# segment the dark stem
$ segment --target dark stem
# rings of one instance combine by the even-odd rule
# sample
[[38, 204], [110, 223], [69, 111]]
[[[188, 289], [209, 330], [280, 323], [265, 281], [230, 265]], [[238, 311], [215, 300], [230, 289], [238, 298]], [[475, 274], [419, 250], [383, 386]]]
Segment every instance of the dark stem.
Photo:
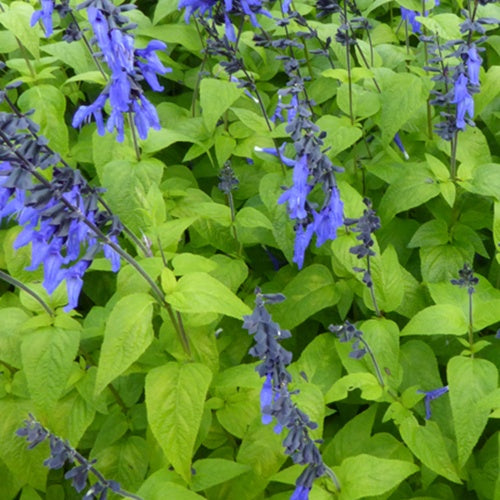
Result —
[[23, 283], [14, 278], [8, 274], [0, 270], [0, 279], [1, 279], [10, 284], [23, 290], [36, 300], [45, 310], [50, 316], [54, 317], [54, 312], [39, 295], [28, 287]]
[[[376, 296], [375, 296], [373, 283], [368, 287], [369, 289], [372, 301], [375, 311], [377, 317], [381, 317], [381, 314], [376, 300]], [[369, 275], [371, 280], [371, 264], [370, 257], [371, 256], [367, 255], [367, 272]]]

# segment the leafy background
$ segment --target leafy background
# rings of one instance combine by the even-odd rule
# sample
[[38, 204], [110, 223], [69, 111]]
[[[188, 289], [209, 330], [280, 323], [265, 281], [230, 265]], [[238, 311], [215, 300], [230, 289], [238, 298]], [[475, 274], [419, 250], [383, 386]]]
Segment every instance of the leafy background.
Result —
[[[283, 454], [282, 438], [261, 422], [259, 395], [263, 383], [248, 352], [253, 340], [242, 327], [242, 317], [252, 312], [257, 285], [265, 293], [284, 293], [286, 301], [269, 307], [274, 320], [293, 335], [282, 344], [293, 353], [292, 373], [295, 403], [320, 426], [311, 435], [321, 441], [322, 458], [340, 480], [340, 493], [326, 476], [316, 481], [308, 498], [447, 499], [500, 499], [500, 392], [498, 386], [500, 342], [495, 336], [500, 322], [500, 168], [498, 160], [500, 37], [492, 24], [483, 45], [480, 92], [474, 96], [476, 126], [459, 133], [456, 177], [450, 175], [450, 144], [429, 130], [427, 101], [433, 85], [424, 63], [425, 45], [402, 25], [399, 7], [420, 10], [420, 1], [359, 0], [356, 5], [372, 25], [373, 62], [368, 69], [354, 48], [349, 73], [344, 48], [334, 39], [341, 22], [337, 13], [318, 20], [314, 3], [294, 1], [292, 9], [305, 17], [318, 36], [305, 41], [309, 53], [301, 52], [308, 96], [315, 101], [314, 120], [325, 133], [328, 158], [345, 170], [336, 175], [346, 217], [360, 218], [368, 195], [382, 224], [373, 236], [372, 279], [381, 314], [377, 316], [350, 247], [356, 244], [355, 234], [344, 225], [334, 240], [308, 249], [302, 270], [292, 263], [294, 232], [285, 207], [276, 202], [291, 179], [274, 156], [255, 151], [255, 147], [273, 147], [289, 137], [283, 124], [268, 129], [259, 106], [225, 74], [222, 57], [202, 53], [208, 37], [194, 20], [186, 24], [175, 0], [141, 1], [127, 14], [138, 27], [133, 31], [140, 46], [155, 38], [169, 45], [158, 57], [173, 71], [160, 79], [166, 90], [147, 94], [157, 109], [162, 127], [140, 142], [141, 157], [137, 160], [129, 129], [122, 144], [111, 134], [99, 136], [93, 123], [75, 131], [70, 124], [77, 106], [95, 98], [104, 83], [83, 43], [62, 41], [60, 27], [47, 39], [41, 26], [30, 27], [30, 18], [38, 4], [16, 0], [0, 4], [1, 89], [16, 81], [22, 84], [6, 92], [23, 112], [34, 109], [33, 118], [50, 144], [71, 166], [80, 168], [93, 185], [105, 187], [105, 201], [131, 231], [150, 242], [153, 256], [143, 257], [134, 243], [123, 236], [120, 243], [160, 285], [175, 315], [181, 315], [190, 349], [181, 343], [167, 311], [156, 304], [148, 285], [127, 262], [115, 276], [105, 258], [96, 258], [86, 275], [79, 309], [69, 315], [61, 310], [68, 301], [63, 284], [49, 297], [40, 285], [41, 273], [24, 270], [30, 264], [30, 249], [13, 250], [12, 244], [21, 228], [4, 218], [0, 232], [0, 268], [39, 293], [57, 314], [49, 316], [33, 298], [5, 283], [0, 286], [0, 495], [1, 499], [79, 498], [59, 470], [50, 472], [42, 463], [50, 455], [47, 442], [30, 451], [15, 433], [29, 414], [92, 460], [103, 474], [145, 499], [288, 499], [302, 470]], [[287, 84], [278, 49], [259, 47], [252, 38], [257, 29], [246, 21], [239, 38], [238, 52], [270, 116], [278, 103], [277, 92]], [[443, 0], [421, 23], [446, 41], [462, 37], [459, 28], [467, 2]], [[350, 348], [327, 329], [348, 319], [358, 326], [370, 346], [384, 377], [382, 386], [369, 356], [353, 360]], [[473, 325], [469, 336], [469, 293], [449, 282], [467, 262], [480, 280], [472, 297]], [[230, 201], [217, 187], [224, 162], [229, 161], [239, 184]], [[449, 393], [432, 402], [432, 418], [426, 421], [423, 392], [447, 385]], [[263, 28], [275, 38], [285, 35], [274, 19], [259, 16]], [[478, 7], [480, 16], [499, 19], [499, 6], [493, 3]], [[407, 162], [392, 140], [399, 131], [410, 158]], [[291, 21], [289, 37], [300, 39], [305, 27]], [[328, 58], [312, 53], [326, 43], [332, 37]], [[358, 40], [362, 51], [370, 54], [366, 32]], [[77, 13], [81, 26], [89, 27], [84, 10]], [[272, 15], [281, 18], [279, 4], [269, 4]], [[352, 89], [352, 118], [349, 109], [349, 81]], [[437, 122], [439, 110], [431, 109], [431, 121]]]

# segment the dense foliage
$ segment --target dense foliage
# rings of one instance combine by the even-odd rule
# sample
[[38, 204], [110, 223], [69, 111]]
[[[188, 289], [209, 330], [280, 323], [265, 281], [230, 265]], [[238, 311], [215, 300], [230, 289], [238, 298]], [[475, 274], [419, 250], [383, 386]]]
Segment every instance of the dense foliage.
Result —
[[145, 500], [245, 499], [467, 499], [500, 499], [500, 165], [498, 151], [500, 88], [500, 5], [490, 0], [311, 0], [268, 2], [257, 0], [138, 0], [136, 5], [102, 0], [0, 1], [0, 499], [141, 498]]

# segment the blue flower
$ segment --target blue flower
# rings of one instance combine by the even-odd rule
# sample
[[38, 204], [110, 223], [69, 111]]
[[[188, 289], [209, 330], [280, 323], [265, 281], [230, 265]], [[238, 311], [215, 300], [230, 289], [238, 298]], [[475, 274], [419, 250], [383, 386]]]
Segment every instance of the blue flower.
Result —
[[53, 239], [48, 248], [44, 261], [44, 276], [43, 285], [49, 294], [53, 293], [55, 290], [64, 279], [64, 273], [61, 268], [64, 262], [64, 259], [61, 254], [62, 244], [62, 238], [53, 238]]
[[311, 488], [305, 487], [307, 486], [297, 485], [296, 490], [295, 488], [294, 492], [290, 498], [290, 500], [308, 500]]
[[45, 30], [46, 37], [50, 37], [53, 32], [52, 16], [54, 8], [54, 4], [53, 0], [41, 0], [42, 9], [33, 13], [31, 18], [30, 25], [32, 27], [41, 19], [44, 26]]
[[419, 12], [408, 9], [401, 7], [401, 15], [403, 20], [409, 22], [412, 28], [413, 33], [420, 33], [421, 29], [421, 24], [415, 18], [421, 14]]
[[295, 162], [293, 174], [293, 186], [283, 193], [278, 200], [278, 204], [282, 204], [288, 201], [288, 210], [291, 219], [303, 219], [307, 217], [307, 213], [305, 209], [306, 197], [311, 190], [311, 186], [307, 182], [309, 174], [307, 155], [303, 155]]
[[409, 156], [404, 146], [400, 137], [399, 132], [397, 132], [394, 137], [394, 141], [402, 153], [405, 159], [408, 160], [409, 158]]
[[333, 187], [331, 191], [329, 203], [318, 213], [313, 210], [314, 224], [314, 230], [317, 236], [316, 246], [319, 247], [324, 244], [328, 240], [334, 240], [337, 235], [337, 229], [343, 225], [343, 203], [340, 199], [339, 193], [337, 188]]
[[302, 269], [304, 260], [305, 252], [311, 241], [314, 231], [314, 223], [310, 223], [304, 228], [302, 224], [299, 224], [296, 229], [293, 261], [297, 264], [299, 269]]
[[477, 49], [475, 45], [471, 45], [471, 46], [466, 53], [467, 55], [467, 67], [468, 77], [471, 84], [475, 85], [479, 85], [479, 73], [482, 61], [482, 59], [479, 55]]
[[74, 128], [79, 128], [82, 124], [90, 121], [91, 116], [94, 117], [99, 135], [103, 136], [105, 133], [104, 123], [102, 111], [109, 96], [109, 93], [101, 93], [95, 101], [90, 106], [80, 106], [73, 117], [72, 124]]
[[262, 416], [262, 423], [266, 425], [272, 422], [272, 416], [270, 412], [270, 408], [272, 404], [273, 400], [273, 395], [272, 378], [270, 373], [267, 375], [260, 394], [260, 401]]
[[68, 304], [64, 308], [65, 313], [77, 308], [79, 298], [83, 285], [83, 276], [90, 265], [90, 261], [85, 260], [81, 260], [71, 267], [65, 270], [64, 277], [66, 283], [68, 299]]
[[136, 56], [145, 60], [143, 63], [140, 59], [137, 60], [137, 64], [143, 76], [154, 91], [163, 91], [164, 87], [159, 84], [156, 74], [160, 74], [162, 75], [173, 70], [170, 68], [166, 68], [161, 62], [155, 52], [158, 50], [166, 50], [166, 45], [162, 42], [155, 40], [149, 42], [145, 49], [136, 49], [135, 54]]
[[425, 395], [424, 401], [426, 413], [426, 420], [429, 420], [431, 417], [431, 401], [435, 400], [449, 391], [448, 385], [443, 387], [429, 391], [424, 391], [418, 390], [417, 392]]
[[454, 96], [451, 102], [452, 103], [457, 105], [456, 118], [456, 125], [457, 129], [464, 130], [466, 126], [465, 115], [468, 114], [471, 119], [474, 117], [474, 101], [467, 87], [468, 79], [462, 72], [455, 81], [454, 90]]
[[156, 109], [148, 100], [144, 95], [141, 95], [138, 101], [134, 101], [132, 108], [134, 112], [134, 122], [137, 128], [138, 134], [141, 139], [147, 139], [148, 131], [151, 128], [155, 130], [160, 130], [161, 126], [159, 120]]

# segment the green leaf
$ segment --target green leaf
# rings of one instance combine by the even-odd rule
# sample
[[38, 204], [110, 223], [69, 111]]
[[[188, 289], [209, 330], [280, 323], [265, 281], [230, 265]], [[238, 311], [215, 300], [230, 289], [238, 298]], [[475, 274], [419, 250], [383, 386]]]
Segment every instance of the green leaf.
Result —
[[187, 489], [186, 487], [179, 483], [179, 476], [173, 471], [163, 468], [150, 475], [143, 484], [137, 494], [142, 498], [150, 500], [165, 500], [165, 498], [176, 500], [202, 500], [205, 498]]
[[118, 215], [123, 223], [127, 225], [131, 230], [137, 234], [148, 225], [148, 219], [142, 212], [146, 196], [152, 184], [159, 184], [163, 173], [164, 166], [162, 162], [153, 158], [137, 162], [122, 160], [111, 161], [98, 170], [101, 184], [106, 190], [106, 200], [114, 214]]
[[422, 275], [424, 282], [431, 283], [441, 282], [455, 278], [458, 269], [462, 268], [464, 262], [471, 261], [473, 257], [473, 249], [468, 251], [460, 247], [448, 244], [430, 247], [425, 247], [420, 249], [421, 268]]
[[181, 277], [174, 292], [166, 296], [166, 300], [179, 312], [194, 313], [206, 313], [210, 312], [217, 313], [240, 319], [244, 316], [251, 313], [251, 309], [245, 304], [228, 288], [219, 281], [208, 274], [204, 272], [193, 272]]
[[[52, 42], [49, 44], [45, 44], [42, 48], [43, 51], [57, 58], [65, 64], [75, 70], [76, 76], [83, 76], [81, 74], [95, 70], [95, 63], [84, 43], [67, 43], [66, 41], [56, 42]], [[99, 71], [100, 80], [105, 81], [102, 75]], [[71, 78], [65, 82], [67, 83], [72, 79]]]
[[35, 405], [40, 413], [47, 414], [51, 412], [57, 401], [61, 397], [65, 390], [75, 357], [77, 353], [80, 339], [79, 331], [65, 330], [54, 327], [47, 327], [35, 331], [25, 338], [21, 346], [21, 355], [30, 393]]
[[487, 163], [481, 165], [475, 169], [471, 184], [466, 189], [475, 193], [496, 198], [497, 201], [500, 200], [500, 166], [495, 163]]
[[341, 485], [341, 491], [338, 499], [351, 500], [376, 495], [380, 495], [394, 488], [401, 483], [405, 479], [419, 470], [418, 466], [410, 462], [399, 460], [393, 460], [380, 458], [365, 454], [361, 454], [356, 456], [346, 458], [339, 467], [333, 467]]
[[496, 366], [488, 360], [456, 356], [448, 362], [447, 371], [450, 399], [458, 453], [458, 460], [460, 468], [465, 465], [486, 426], [491, 410], [488, 405], [482, 405], [481, 402], [497, 389], [498, 381], [498, 372]]
[[438, 304], [426, 308], [416, 314], [401, 331], [401, 336], [410, 335], [432, 335], [436, 334], [455, 335], [464, 335], [467, 331], [467, 320], [461, 309], [457, 306], [446, 304]]
[[[356, 84], [352, 84], [352, 100], [353, 114], [355, 118], [360, 119], [368, 117], [373, 115], [379, 111], [381, 106], [381, 98], [379, 94], [374, 91], [366, 90], [360, 85]], [[337, 95], [337, 102], [339, 107], [346, 115], [350, 115], [349, 98], [349, 88], [347, 84], [343, 84], [338, 88]]]
[[[359, 328], [363, 333], [364, 337], [374, 354], [386, 384], [395, 389], [399, 387], [403, 376], [399, 360], [399, 328], [395, 322], [381, 318], [366, 321], [361, 324]], [[375, 373], [371, 359], [366, 354], [364, 358], [369, 366], [371, 371]]]
[[232, 461], [220, 458], [210, 458], [206, 459], [200, 459], [193, 464], [193, 469], [197, 472], [193, 475], [191, 487], [196, 492], [201, 491], [234, 478], [250, 470], [249, 466]]
[[348, 392], [357, 389], [361, 389], [361, 397], [366, 400], [374, 401], [379, 399], [383, 393], [381, 386], [375, 376], [370, 373], [359, 372], [346, 375], [344, 376], [335, 383], [327, 393], [325, 396], [325, 403], [327, 404], [344, 399], [348, 396]]
[[306, 347], [301, 353], [300, 358], [292, 365], [299, 373], [302, 372], [306, 374], [309, 381], [319, 387], [326, 394], [335, 381], [340, 377], [341, 371], [338, 355], [335, 349], [336, 340], [334, 335], [327, 333], [315, 337]]
[[401, 167], [403, 171], [399, 177], [394, 182], [390, 184], [384, 195], [380, 204], [379, 213], [384, 220], [391, 220], [398, 213], [420, 205], [440, 194], [440, 189], [439, 185], [434, 179], [434, 174], [426, 164], [410, 164], [406, 163]]
[[232, 107], [231, 111], [235, 113], [238, 118], [245, 126], [258, 133], [262, 133], [263, 134], [269, 131], [267, 124], [264, 118], [260, 115], [252, 111], [242, 108], [238, 108]]
[[191, 477], [191, 459], [201, 422], [206, 394], [212, 377], [211, 371], [204, 365], [197, 363], [191, 363], [183, 364], [172, 362], [152, 370], [147, 374], [145, 387], [148, 421], [152, 431], [174, 469], [182, 476], [185, 481], [189, 482]]
[[317, 124], [319, 128], [327, 133], [324, 143], [325, 147], [331, 147], [327, 154], [332, 157], [345, 150], [357, 142], [362, 135], [362, 131], [358, 126], [352, 125], [347, 117], [337, 117], [330, 115], [324, 115], [318, 119]]
[[175, 256], [172, 261], [172, 264], [175, 275], [180, 276], [194, 272], [204, 272], [209, 273], [217, 268], [218, 266], [215, 262], [203, 256], [185, 252]]
[[436, 219], [426, 222], [419, 227], [408, 244], [408, 248], [431, 247], [439, 245], [445, 245], [450, 241], [450, 237], [447, 223], [442, 219]]
[[30, 27], [30, 21], [34, 10], [32, 6], [25, 2], [19, 1], [14, 1], [9, 4], [4, 4], [0, 16], [0, 23], [8, 30], [17, 37], [26, 49], [37, 59], [40, 57], [39, 48], [39, 35], [40, 29], [36, 27]]
[[65, 124], [64, 116], [66, 107], [66, 100], [64, 94], [57, 88], [51, 85], [38, 85], [25, 91], [18, 99], [18, 104], [21, 110], [26, 112], [34, 108], [34, 113], [30, 118], [41, 127], [40, 133], [49, 139], [49, 146], [63, 156], [68, 153], [69, 141], [68, 130]]
[[[381, 311], [388, 312], [395, 310], [402, 302], [404, 294], [404, 282], [402, 269], [399, 263], [398, 256], [393, 246], [389, 245], [385, 250], [381, 256], [377, 255], [370, 260], [371, 264], [371, 273], [374, 287], [374, 291], [378, 306]], [[374, 307], [369, 289], [365, 287], [363, 298], [366, 306], [373, 310]]]
[[202, 114], [205, 125], [209, 131], [213, 131], [219, 118], [237, 99], [243, 95], [244, 90], [237, 87], [235, 83], [211, 78], [205, 78], [201, 81], [200, 88], [200, 103], [202, 110]]
[[375, 121], [379, 126], [382, 132], [382, 140], [385, 144], [389, 144], [393, 139], [395, 135], [402, 127], [422, 106], [425, 106], [427, 96], [421, 78], [409, 73], [396, 73], [386, 70], [375, 74], [382, 90], [380, 97], [381, 105], [379, 113], [375, 117]]
[[[55, 407], [48, 416], [47, 424], [50, 428], [52, 432], [67, 439], [73, 446], [77, 446], [83, 435], [94, 419], [96, 411], [95, 407], [85, 400], [78, 391], [74, 390], [58, 401]], [[88, 371], [97, 371], [94, 367]], [[81, 384], [77, 384], [78, 389]]]
[[7, 307], [0, 309], [0, 360], [6, 362], [11, 366], [20, 369], [22, 366], [20, 351], [20, 347], [22, 340], [22, 336], [18, 333], [23, 324], [30, 317], [23, 309], [15, 307]]
[[420, 426], [415, 418], [412, 416], [403, 420], [399, 428], [403, 440], [408, 447], [417, 458], [431, 470], [455, 483], [461, 483], [455, 466], [452, 462], [448, 452], [444, 438], [437, 424], [432, 421], [427, 421], [425, 426]]
[[418, 21], [432, 33], [437, 33], [446, 41], [461, 38], [460, 24], [464, 21], [456, 15], [451, 13], [444, 13], [442, 14], [435, 14], [430, 17], [426, 16], [419, 16]]
[[126, 296], [118, 301], [113, 308], [107, 321], [104, 333], [104, 338], [100, 355], [95, 388], [95, 394], [99, 393], [112, 381], [127, 370], [144, 352], [154, 339], [152, 323], [153, 304], [154, 300], [151, 296], [144, 293], [137, 293]]
[[148, 469], [149, 447], [145, 439], [138, 436], [123, 437], [117, 442], [101, 451], [91, 457], [97, 459], [99, 466], [99, 472], [105, 476], [119, 482], [124, 490], [136, 491], [141, 485]]
[[314, 264], [300, 271], [287, 285], [282, 291], [286, 298], [283, 302], [273, 307], [273, 319], [286, 329], [293, 328], [301, 323], [318, 311], [328, 307], [332, 306], [338, 302], [340, 296], [335, 286], [331, 273], [324, 265]]
[[43, 464], [43, 462], [49, 454], [48, 443], [39, 444], [35, 449], [28, 449], [28, 444], [25, 439], [16, 435], [16, 430], [23, 426], [23, 421], [28, 418], [28, 415], [33, 409], [29, 401], [23, 400], [14, 400], [10, 398], [2, 398], [0, 401], [0, 413], [2, 417], [0, 420], [0, 457], [21, 486], [27, 484], [44, 491], [48, 470]]

